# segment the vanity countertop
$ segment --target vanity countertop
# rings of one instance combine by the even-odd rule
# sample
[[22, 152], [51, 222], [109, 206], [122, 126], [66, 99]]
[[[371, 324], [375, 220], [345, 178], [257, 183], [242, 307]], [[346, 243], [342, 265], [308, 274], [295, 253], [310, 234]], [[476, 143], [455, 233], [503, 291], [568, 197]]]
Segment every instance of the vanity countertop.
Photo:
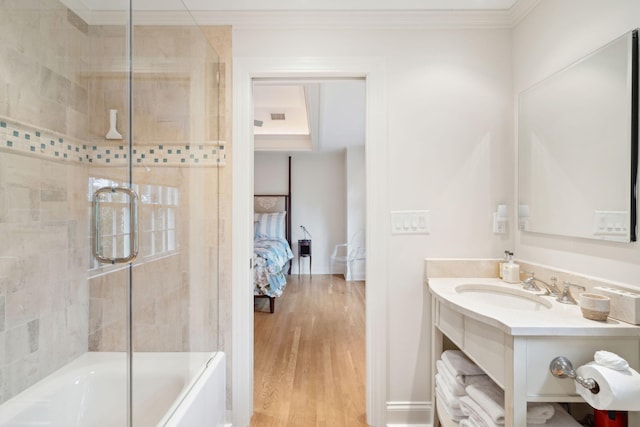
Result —
[[[456, 311], [468, 317], [499, 329], [512, 336], [543, 336], [610, 337], [619, 336], [640, 337], [640, 327], [629, 324], [610, 318], [606, 321], [596, 321], [583, 318], [579, 305], [570, 305], [557, 302], [554, 297], [546, 296], [539, 297], [551, 303], [552, 307], [548, 308], [541, 304], [536, 308], [524, 309], [485, 303], [474, 297], [474, 293], [456, 292], [456, 286], [467, 284], [487, 285], [499, 287], [507, 291], [514, 290], [521, 292], [522, 284], [508, 284], [496, 278], [429, 278], [426, 283], [427, 288], [434, 298], [443, 306]], [[578, 293], [573, 293], [577, 300]]]

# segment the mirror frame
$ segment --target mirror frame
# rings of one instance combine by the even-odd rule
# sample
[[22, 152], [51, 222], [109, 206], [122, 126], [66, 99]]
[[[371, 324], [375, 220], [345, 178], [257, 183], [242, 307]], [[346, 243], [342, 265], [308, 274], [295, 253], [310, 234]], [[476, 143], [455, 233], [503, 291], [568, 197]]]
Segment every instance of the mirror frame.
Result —
[[631, 111], [631, 177], [630, 187], [631, 189], [630, 200], [630, 213], [631, 217], [630, 232], [630, 242], [637, 241], [637, 206], [638, 184], [638, 175], [640, 127], [640, 63], [639, 54], [640, 56], [639, 36], [639, 29], [632, 30], [632, 55], [631, 96], [632, 100]]
[[563, 74], [582, 63], [610, 44], [615, 42], [622, 38], [631, 37], [629, 57], [631, 73], [627, 81], [630, 86], [630, 129], [630, 155], [629, 218], [629, 230], [626, 235], [614, 236], [602, 236], [582, 234], [577, 232], [569, 232], [565, 234], [542, 227], [532, 230], [528, 229], [528, 210], [520, 199], [523, 192], [523, 168], [523, 153], [522, 149], [525, 139], [521, 132], [521, 123], [518, 124], [517, 129], [518, 156], [517, 160], [518, 180], [518, 225], [519, 230], [528, 232], [567, 237], [574, 237], [604, 241], [621, 242], [635, 242], [637, 238], [638, 192], [640, 188], [638, 181], [639, 151], [639, 134], [640, 110], [639, 105], [640, 77], [638, 28], [630, 31], [572, 63], [568, 66], [554, 73], [524, 90], [518, 96], [518, 121], [522, 121], [522, 98], [528, 92]]

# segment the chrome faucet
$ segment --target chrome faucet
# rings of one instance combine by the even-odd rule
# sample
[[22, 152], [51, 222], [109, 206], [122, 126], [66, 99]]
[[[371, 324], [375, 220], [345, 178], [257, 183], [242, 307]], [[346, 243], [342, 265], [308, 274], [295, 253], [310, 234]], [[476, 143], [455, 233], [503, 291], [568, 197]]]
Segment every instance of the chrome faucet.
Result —
[[[560, 291], [557, 286], [556, 281], [557, 281], [556, 277], [550, 277], [551, 284], [547, 283], [541, 279], [535, 278], [535, 272], [524, 272], [530, 275], [523, 282], [523, 289], [531, 291], [539, 291], [544, 290], [546, 295], [557, 297], [560, 295]], [[542, 285], [545, 289], [542, 289], [535, 283], [537, 282]]]
[[562, 295], [557, 298], [557, 301], [564, 304], [578, 304], [571, 294], [570, 289], [572, 287], [577, 288], [585, 292], [585, 287], [580, 285], [575, 284], [564, 280], [564, 285]]

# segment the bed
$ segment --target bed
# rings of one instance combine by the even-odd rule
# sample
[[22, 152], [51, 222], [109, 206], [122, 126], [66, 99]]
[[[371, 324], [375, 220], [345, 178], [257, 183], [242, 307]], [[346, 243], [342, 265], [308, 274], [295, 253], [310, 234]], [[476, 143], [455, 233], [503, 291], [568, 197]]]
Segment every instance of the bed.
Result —
[[[275, 304], [275, 298], [282, 296], [287, 283], [285, 272], [290, 275], [291, 273], [293, 254], [291, 248], [291, 192], [289, 184], [289, 194], [254, 195], [254, 254], [253, 258], [254, 280], [254, 299], [261, 298], [269, 298], [270, 312], [274, 314]], [[289, 183], [291, 160], [289, 157]]]

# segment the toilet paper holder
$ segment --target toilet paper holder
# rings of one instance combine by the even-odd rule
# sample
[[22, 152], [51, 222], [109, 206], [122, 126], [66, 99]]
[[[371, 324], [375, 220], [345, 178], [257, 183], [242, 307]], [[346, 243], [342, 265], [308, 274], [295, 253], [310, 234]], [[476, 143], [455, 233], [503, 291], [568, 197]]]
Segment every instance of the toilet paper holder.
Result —
[[584, 378], [576, 374], [574, 369], [569, 359], [563, 356], [558, 356], [552, 360], [549, 366], [550, 371], [553, 376], [559, 378], [567, 378], [574, 379], [577, 383], [591, 391], [594, 394], [598, 394], [600, 390], [598, 383], [592, 378]]

